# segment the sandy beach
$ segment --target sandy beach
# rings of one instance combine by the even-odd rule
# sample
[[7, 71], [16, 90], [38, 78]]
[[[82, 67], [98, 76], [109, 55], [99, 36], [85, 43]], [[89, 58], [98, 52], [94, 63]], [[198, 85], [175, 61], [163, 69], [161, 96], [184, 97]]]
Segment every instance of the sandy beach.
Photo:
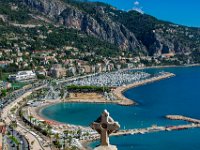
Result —
[[[41, 111], [44, 107], [48, 107], [48, 106], [57, 104], [58, 103], [99, 103], [99, 104], [103, 103], [112, 104], [116, 104], [126, 106], [135, 105], [137, 104], [136, 101], [126, 98], [123, 94], [126, 90], [146, 84], [154, 82], [168, 78], [175, 76], [173, 73], [165, 73], [165, 74], [140, 81], [136, 82], [132, 84], [129, 84], [125, 86], [121, 86], [116, 88], [113, 90], [113, 94], [117, 97], [117, 100], [112, 100], [114, 101], [108, 100], [106, 100], [101, 94], [93, 93], [79, 93], [74, 96], [74, 93], [70, 94], [70, 97], [66, 99], [59, 100], [48, 100], [44, 103], [35, 109], [34, 108], [30, 111], [31, 113], [34, 117], [43, 120], [49, 120], [46, 118], [44, 119], [44, 116], [41, 115]], [[59, 123], [52, 121], [55, 123]]]
[[[70, 93], [69, 97], [67, 99], [47, 100], [41, 104], [37, 107], [27, 107], [27, 111], [29, 115], [31, 115], [38, 120], [43, 120], [49, 124], [54, 128], [52, 129], [58, 130], [62, 132], [66, 130], [76, 130], [81, 129], [86, 130], [90, 130], [90, 128], [88, 127], [79, 126], [65, 123], [58, 122], [53, 120], [51, 120], [43, 116], [41, 112], [45, 107], [49, 107], [50, 105], [54, 105], [58, 103], [106, 103], [111, 103], [126, 106], [138, 104], [136, 102], [127, 98], [123, 95], [123, 92], [131, 88], [154, 82], [175, 76], [174, 74], [170, 73], [164, 73], [158, 76], [154, 77], [135, 82], [132, 84], [128, 84], [128, 85], [115, 88], [112, 92], [116, 96], [117, 100], [106, 100], [104, 96], [102, 94], [98, 93]], [[83, 145], [87, 147], [88, 142], [91, 141], [98, 139], [98, 137], [94, 137], [91, 139], [89, 139], [85, 141], [80, 141]], [[125, 134], [123, 133], [122, 133], [120, 134]]]

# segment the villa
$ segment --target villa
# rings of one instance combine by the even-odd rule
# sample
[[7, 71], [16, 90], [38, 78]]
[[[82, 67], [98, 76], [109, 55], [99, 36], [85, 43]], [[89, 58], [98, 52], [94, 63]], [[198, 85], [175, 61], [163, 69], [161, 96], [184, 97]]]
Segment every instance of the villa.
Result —
[[9, 75], [8, 79], [9, 77], [9, 80], [20, 81], [32, 79], [35, 79], [36, 77], [36, 75], [33, 71], [29, 70], [27, 71], [20, 71], [16, 74], [12, 75]]
[[50, 70], [50, 74], [54, 77], [56, 78], [60, 78], [66, 76], [66, 69], [61, 66], [63, 65], [59, 64], [54, 64]]

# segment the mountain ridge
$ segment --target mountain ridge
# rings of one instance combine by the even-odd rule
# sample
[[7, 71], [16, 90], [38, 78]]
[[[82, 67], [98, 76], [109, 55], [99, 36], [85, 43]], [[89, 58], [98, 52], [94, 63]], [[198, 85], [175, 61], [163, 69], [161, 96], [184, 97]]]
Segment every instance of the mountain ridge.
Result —
[[170, 53], [186, 55], [194, 53], [199, 52], [200, 48], [200, 28], [189, 27], [178, 25], [168, 22], [159, 20], [149, 15], [145, 14], [141, 14], [135, 11], [129, 11], [127, 12], [119, 10], [109, 5], [102, 3], [88, 2], [69, 0], [54, 0], [50, 1], [46, 0], [21, 0], [21, 3], [25, 4], [30, 9], [38, 12], [43, 14], [47, 18], [53, 21], [53, 24], [59, 26], [64, 26], [68, 28], [76, 29], [86, 33], [88, 35], [93, 36], [101, 40], [115, 45], [119, 47], [122, 51], [126, 52], [127, 50], [137, 55], [146, 55], [155, 56], [167, 53]]

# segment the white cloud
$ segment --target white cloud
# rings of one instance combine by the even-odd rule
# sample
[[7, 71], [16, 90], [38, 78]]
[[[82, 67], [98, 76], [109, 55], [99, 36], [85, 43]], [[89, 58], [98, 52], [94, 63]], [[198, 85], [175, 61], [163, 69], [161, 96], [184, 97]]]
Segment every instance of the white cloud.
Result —
[[138, 6], [140, 4], [139, 1], [135, 1], [134, 4], [136, 6]]

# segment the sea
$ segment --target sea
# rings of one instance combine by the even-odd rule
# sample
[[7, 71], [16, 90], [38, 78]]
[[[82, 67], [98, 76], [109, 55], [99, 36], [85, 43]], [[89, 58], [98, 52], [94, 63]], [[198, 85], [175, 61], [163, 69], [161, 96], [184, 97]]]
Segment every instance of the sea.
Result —
[[[165, 118], [166, 115], [182, 115], [194, 118], [200, 119], [200, 67], [177, 67], [173, 68], [146, 69], [142, 70], [153, 74], [162, 71], [167, 71], [176, 74], [176, 76], [171, 78], [130, 89], [124, 92], [124, 96], [135, 101], [139, 104], [135, 106], [121, 106], [114, 104], [100, 104], [78, 103], [62, 103], [46, 107], [41, 111], [41, 115], [49, 119], [55, 120], [64, 123], [68, 123], [76, 125], [89, 126], [93, 121], [97, 119], [104, 109], [107, 109], [114, 120], [118, 121], [121, 126], [121, 129], [132, 129], [149, 127], [153, 125], [163, 126], [167, 126], [183, 124], [187, 124], [187, 122], [181, 121], [173, 121]], [[200, 150], [200, 128], [175, 131], [168, 131], [153, 133], [133, 135], [126, 136], [112, 137], [110, 139], [110, 143], [117, 146], [119, 150]], [[98, 141], [90, 144], [91, 147], [95, 147], [99, 145]]]

